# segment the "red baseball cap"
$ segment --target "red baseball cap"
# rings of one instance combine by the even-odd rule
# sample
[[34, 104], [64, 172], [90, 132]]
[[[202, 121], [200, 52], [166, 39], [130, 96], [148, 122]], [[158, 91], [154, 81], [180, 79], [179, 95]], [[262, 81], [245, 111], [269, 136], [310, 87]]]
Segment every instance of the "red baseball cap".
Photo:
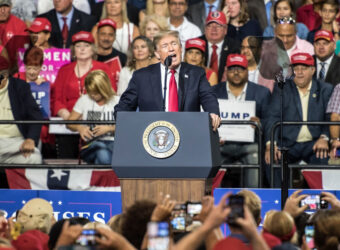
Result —
[[186, 41], [185, 47], [186, 51], [188, 49], [195, 48], [201, 50], [204, 54], [205, 52], [206, 42], [204, 40], [197, 38], [192, 38], [194, 39], [190, 39]]
[[206, 25], [207, 25], [212, 22], [215, 22], [221, 25], [226, 25], [227, 23], [226, 17], [224, 13], [220, 11], [214, 11], [210, 12], [206, 19], [205, 24]]
[[116, 29], [116, 22], [115, 22], [112, 20], [108, 18], [100, 20], [100, 22], [98, 24], [98, 29], [103, 26], [111, 26], [115, 31]]
[[314, 59], [310, 54], [306, 53], [296, 53], [291, 56], [291, 64], [293, 65], [298, 64], [302, 64], [310, 66], [314, 66]]
[[89, 32], [83, 31], [81, 31], [77, 33], [72, 36], [72, 41], [73, 45], [74, 43], [82, 41], [90, 43], [94, 43], [94, 39], [91, 33]]
[[31, 25], [27, 30], [28, 31], [35, 33], [37, 33], [42, 31], [46, 31], [51, 32], [52, 28], [51, 29], [51, 24], [48, 19], [44, 18], [36, 18]]
[[316, 41], [320, 39], [324, 39], [330, 42], [330, 41], [334, 41], [334, 37], [332, 33], [332, 32], [325, 30], [320, 30], [316, 32], [314, 37], [314, 41]]
[[248, 66], [248, 62], [246, 58], [246, 56], [239, 54], [230, 54], [229, 56], [228, 54], [226, 65], [227, 67], [236, 66], [240, 66], [244, 68], [247, 68]]
[[17, 249], [21, 249], [23, 250], [27, 249], [32, 250], [48, 250], [48, 244], [49, 236], [46, 234], [38, 230], [29, 230], [31, 231], [27, 231], [19, 236], [17, 239], [12, 241], [12, 245]]

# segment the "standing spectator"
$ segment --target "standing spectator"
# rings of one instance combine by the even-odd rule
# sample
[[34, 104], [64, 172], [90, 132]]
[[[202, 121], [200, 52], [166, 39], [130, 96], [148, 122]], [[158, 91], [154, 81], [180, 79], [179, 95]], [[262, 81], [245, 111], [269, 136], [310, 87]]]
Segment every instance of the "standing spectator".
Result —
[[222, 0], [222, 6], [221, 8], [226, 15], [229, 19], [228, 26], [227, 37], [231, 37], [237, 39], [241, 42], [246, 36], [262, 36], [262, 30], [257, 20], [253, 20], [249, 19], [248, 9], [247, 5], [246, 0]]
[[[263, 36], [268, 37], [273, 37], [274, 35], [274, 26], [277, 22], [278, 20], [283, 18], [286, 17], [290, 17], [295, 18], [294, 8], [293, 7], [293, 3], [289, 0], [279, 0], [274, 3], [273, 10], [273, 15], [272, 20], [274, 25], [270, 25], [270, 24], [264, 29]], [[309, 30], [308, 29], [305, 24], [301, 23], [297, 22], [299, 23], [296, 23], [297, 34], [300, 39], [302, 39], [306, 40], [308, 35]]]
[[250, 1], [248, 0], [247, 2], [248, 8], [248, 12], [251, 20], [252, 19], [257, 20], [260, 24], [262, 30], [264, 30], [270, 22], [271, 11], [272, 3], [275, 1], [271, 0], [254, 0]]
[[293, 54], [300, 52], [307, 53], [309, 53], [310, 55], [314, 55], [314, 50], [313, 45], [306, 41], [299, 38], [297, 35], [296, 23], [294, 19], [290, 17], [284, 17], [284, 18], [277, 20], [277, 23], [275, 29], [275, 36], [281, 40], [286, 51], [290, 59]]
[[335, 39], [335, 41], [339, 40], [339, 25], [336, 19], [339, 9], [339, 4], [337, 0], [325, 0], [321, 5], [321, 9], [320, 13], [321, 19], [321, 25], [315, 29], [309, 32], [307, 40], [311, 43], [313, 43], [315, 34], [318, 30], [327, 30], [334, 33], [333, 34]]
[[[110, 79], [104, 71], [100, 70], [95, 70], [88, 74], [85, 80], [85, 86], [87, 94], [81, 96], [77, 101], [70, 115], [69, 120], [90, 120], [113, 121], [114, 106], [118, 103], [118, 99], [111, 86]], [[91, 124], [91, 126], [83, 125], [70, 125], [66, 126], [74, 131], [78, 131], [81, 137], [86, 143], [82, 148], [80, 155], [87, 163], [102, 164], [111, 164], [114, 138], [113, 135], [115, 131], [115, 125], [110, 124], [104, 125], [99, 125]]]
[[166, 17], [160, 16], [153, 14], [151, 15], [146, 16], [140, 24], [139, 27], [141, 35], [145, 36], [151, 40], [152, 42], [154, 37], [154, 36], [160, 32], [169, 30], [169, 25]]
[[[116, 24], [116, 35], [113, 47], [122, 53], [126, 54], [129, 46], [130, 46], [132, 40], [139, 35], [139, 31], [137, 26], [130, 22], [127, 16], [126, 4], [125, 0], [105, 0], [102, 13], [101, 19], [109, 19], [113, 20]], [[98, 28], [98, 24], [93, 27], [92, 32], [93, 36], [96, 37], [97, 30]]]
[[71, 44], [72, 36], [80, 31], [90, 31], [95, 24], [95, 18], [75, 8], [72, 4], [73, 0], [53, 0], [54, 8], [48, 12], [38, 16], [43, 17], [48, 19], [52, 25], [52, 32], [50, 40], [50, 44], [55, 47], [60, 48], [69, 48]]
[[33, 22], [28, 29], [27, 29], [30, 35], [30, 38], [32, 46], [34, 46], [38, 47], [43, 50], [48, 49], [52, 46], [49, 45], [49, 37], [50, 39], [52, 29], [51, 24], [46, 18], [41, 18], [37, 17]]
[[146, 16], [154, 14], [160, 16], [169, 17], [168, 1], [166, 0], [147, 0], [146, 3], [146, 9], [139, 12], [139, 18], [140, 22], [142, 22]]
[[[7, 60], [1, 56], [0, 57], [0, 120], [42, 120], [42, 115], [36, 102], [33, 98], [31, 93], [30, 86], [20, 79], [9, 77], [9, 64]], [[41, 127], [41, 125], [35, 124], [17, 124], [6, 124], [0, 126], [0, 162], [3, 163], [28, 164], [41, 164], [42, 161], [40, 152], [36, 147], [38, 144]]]
[[340, 67], [340, 58], [334, 54], [335, 47], [335, 43], [333, 35], [330, 31], [324, 30], [320, 30], [316, 32], [314, 39], [315, 61], [316, 71], [314, 76], [318, 79], [330, 83], [334, 86], [340, 82], [340, 71], [338, 70]]
[[128, 86], [130, 80], [134, 71], [148, 66], [154, 63], [153, 59], [154, 57], [154, 47], [150, 39], [144, 36], [139, 36], [134, 39], [128, 52], [128, 57], [126, 66], [121, 70], [119, 78], [117, 96], [121, 96]]
[[12, 4], [11, 0], [0, 0], [0, 44], [5, 47], [8, 53], [10, 64], [10, 74], [16, 71], [17, 54], [17, 50], [20, 48], [28, 47], [29, 43], [29, 39], [26, 30], [27, 26], [23, 21], [12, 14], [11, 13]]
[[224, 13], [220, 11], [210, 13], [206, 20], [205, 30], [204, 35], [199, 38], [206, 41], [206, 45], [205, 56], [206, 60], [205, 64], [210, 68], [215, 71], [218, 75], [218, 81], [221, 81], [224, 70], [226, 63], [227, 56], [231, 53], [239, 53], [240, 44], [238, 41], [226, 36], [227, 32], [227, 22], [226, 17]]
[[297, 14], [296, 12], [297, 20], [297, 21], [305, 24], [310, 31], [315, 29], [319, 27], [321, 24], [321, 18], [319, 13], [320, 13], [322, 2], [324, 2], [324, 0], [311, 0], [313, 1], [313, 3], [305, 5], [297, 9]]
[[205, 67], [205, 55], [204, 57], [206, 47], [206, 43], [205, 41], [198, 38], [195, 38], [187, 40], [185, 47], [184, 62], [194, 65], [202, 67], [205, 69], [207, 79], [209, 82], [211, 86], [217, 85], [218, 81], [217, 75], [212, 69]]
[[184, 15], [188, 8], [188, 4], [187, 1], [189, 0], [169, 0], [169, 10], [170, 16], [169, 18], [170, 30], [174, 30], [179, 32], [179, 34], [183, 49], [185, 47], [185, 43], [188, 39], [198, 37], [202, 35], [202, 33], [198, 26], [188, 21], [186, 17]]

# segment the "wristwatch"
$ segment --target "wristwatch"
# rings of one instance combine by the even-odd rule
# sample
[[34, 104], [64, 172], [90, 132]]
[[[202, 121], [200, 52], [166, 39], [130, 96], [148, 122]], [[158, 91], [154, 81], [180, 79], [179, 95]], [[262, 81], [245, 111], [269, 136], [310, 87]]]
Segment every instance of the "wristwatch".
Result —
[[329, 137], [327, 136], [328, 135], [322, 134], [321, 133], [320, 138], [325, 140], [328, 141], [329, 141]]

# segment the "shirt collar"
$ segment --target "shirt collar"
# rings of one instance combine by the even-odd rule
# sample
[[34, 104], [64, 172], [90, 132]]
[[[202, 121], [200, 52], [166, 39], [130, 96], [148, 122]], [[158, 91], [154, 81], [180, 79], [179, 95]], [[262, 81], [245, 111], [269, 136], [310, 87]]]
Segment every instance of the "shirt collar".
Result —
[[216, 0], [214, 3], [210, 4], [205, 1], [204, 2], [205, 8], [209, 8], [210, 5], [213, 5], [217, 11], [217, 8], [218, 10], [219, 0]]
[[322, 62], [326, 63], [326, 65], [330, 65], [331, 62], [334, 56], [334, 52], [327, 60], [323, 61], [322, 61], [316, 57], [317, 60], [317, 64], [320, 64]]
[[[248, 82], [246, 82], [240, 95], [238, 96], [242, 96], [241, 95], [246, 93]], [[229, 83], [227, 82], [226, 81], [226, 85], [227, 91], [228, 93], [232, 93], [229, 87]]]

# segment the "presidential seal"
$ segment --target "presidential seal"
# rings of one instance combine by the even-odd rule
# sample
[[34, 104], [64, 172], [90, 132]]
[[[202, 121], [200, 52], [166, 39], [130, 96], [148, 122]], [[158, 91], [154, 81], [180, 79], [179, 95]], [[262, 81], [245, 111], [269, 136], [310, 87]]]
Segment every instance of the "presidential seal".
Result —
[[180, 137], [177, 129], [172, 123], [165, 121], [157, 121], [150, 124], [145, 130], [143, 134], [143, 145], [146, 151], [152, 156], [156, 158], [165, 158], [169, 157], [174, 154], [177, 150], [179, 146], [180, 141]]

